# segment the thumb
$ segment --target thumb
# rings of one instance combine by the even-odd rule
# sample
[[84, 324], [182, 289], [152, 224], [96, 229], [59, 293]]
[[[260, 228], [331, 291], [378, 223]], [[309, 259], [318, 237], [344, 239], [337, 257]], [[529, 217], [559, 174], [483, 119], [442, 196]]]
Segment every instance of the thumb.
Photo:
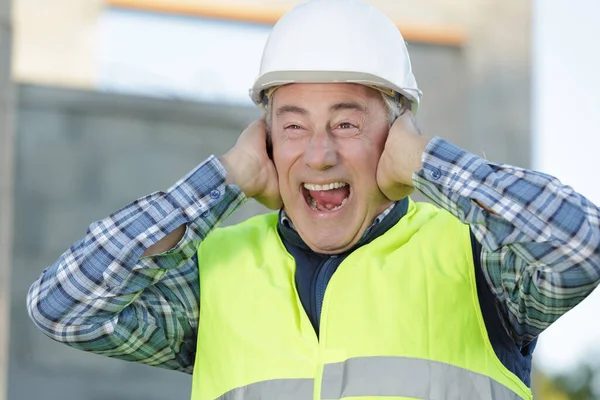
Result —
[[399, 117], [394, 121], [390, 130], [422, 136], [422, 131], [418, 124], [415, 116], [409, 108], [403, 110]]
[[255, 200], [262, 204], [266, 207], [272, 210], [277, 210], [283, 207], [283, 203], [279, 189], [278, 176], [276, 169], [273, 163], [269, 160], [265, 166], [268, 177], [265, 189], [255, 197], [254, 196]]

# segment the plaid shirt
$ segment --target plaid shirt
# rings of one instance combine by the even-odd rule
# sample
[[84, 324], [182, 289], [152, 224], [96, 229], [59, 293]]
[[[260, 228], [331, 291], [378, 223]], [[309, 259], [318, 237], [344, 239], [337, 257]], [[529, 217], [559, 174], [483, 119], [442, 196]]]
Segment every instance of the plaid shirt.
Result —
[[[30, 316], [39, 328], [51, 338], [82, 350], [130, 361], [191, 373], [193, 369], [199, 318], [199, 290], [196, 250], [201, 240], [247, 200], [239, 188], [225, 184], [225, 170], [215, 157], [211, 157], [165, 192], [158, 192], [139, 199], [103, 220], [91, 224], [85, 236], [68, 250], [32, 284], [27, 300]], [[412, 175], [415, 187], [438, 205], [469, 225], [483, 247], [481, 263], [487, 280], [498, 301], [507, 329], [517, 344], [526, 344], [588, 295], [600, 282], [600, 211], [595, 205], [551, 176], [506, 165], [491, 163], [436, 137], [428, 145], [423, 156], [423, 169]], [[159, 255], [140, 258], [143, 251], [182, 224], [188, 224], [184, 238], [171, 250]], [[495, 212], [490, 213], [478, 206], [474, 200]]]

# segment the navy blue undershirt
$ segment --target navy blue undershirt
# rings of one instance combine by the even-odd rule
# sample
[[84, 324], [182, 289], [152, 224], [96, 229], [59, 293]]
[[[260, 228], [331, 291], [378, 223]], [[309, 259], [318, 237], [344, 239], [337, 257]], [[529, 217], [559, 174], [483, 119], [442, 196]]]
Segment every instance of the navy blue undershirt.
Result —
[[[287, 250], [294, 258], [296, 262], [296, 285], [301, 302], [318, 336], [321, 311], [324, 296], [327, 285], [340, 264], [348, 255], [357, 248], [369, 243], [386, 232], [393, 226], [406, 214], [408, 207], [408, 198], [396, 203], [391, 211], [379, 222], [371, 226], [365, 233], [356, 246], [344, 253], [333, 255], [320, 254], [313, 251], [306, 245], [286, 218], [279, 218], [278, 230]], [[528, 386], [530, 385], [531, 362], [535, 341], [524, 348], [517, 347], [504, 327], [501, 317], [501, 310], [483, 275], [480, 259], [482, 249], [480, 244], [471, 233], [471, 238], [476, 279], [479, 301], [491, 344], [501, 362]]]

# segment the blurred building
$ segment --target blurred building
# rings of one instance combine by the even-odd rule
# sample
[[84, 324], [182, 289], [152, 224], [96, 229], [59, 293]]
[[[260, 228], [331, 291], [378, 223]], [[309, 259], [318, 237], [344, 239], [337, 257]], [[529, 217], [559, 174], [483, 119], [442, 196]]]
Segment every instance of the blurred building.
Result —
[[9, 341], [8, 337], [10, 318], [9, 314], [11, 301], [10, 286], [11, 277], [10, 273], [12, 260], [12, 243], [13, 231], [12, 227], [13, 201], [13, 137], [14, 95], [13, 86], [10, 80], [11, 61], [12, 27], [10, 2], [0, 0], [0, 400], [4, 399], [6, 394], [8, 361]]
[[[274, 20], [298, 1], [272, 0], [221, 1], [163, 0], [55, 0], [51, 1], [13, 0], [12, 24], [14, 32], [12, 71], [16, 95], [11, 97], [14, 113], [14, 129], [0, 127], [0, 144], [9, 154], [0, 161], [14, 160], [14, 168], [4, 167], [0, 179], [0, 217], [12, 215], [13, 224], [6, 218], [0, 219], [0, 283], [5, 285], [0, 292], [0, 338], [10, 337], [8, 362], [0, 360], [8, 385], [0, 385], [8, 399], [25, 400], [41, 397], [50, 400], [142, 399], [189, 398], [191, 379], [185, 375], [83, 353], [51, 341], [35, 328], [26, 314], [25, 296], [32, 281], [77, 239], [84, 235], [87, 225], [148, 192], [165, 189], [210, 154], [224, 154], [248, 122], [260, 115], [247, 98], [248, 86], [257, 72], [260, 49]], [[397, 22], [409, 44], [415, 75], [425, 95], [418, 117], [426, 134], [442, 136], [486, 158], [527, 167], [530, 163], [530, 48], [531, 6], [529, 1], [505, 2], [498, 0], [393, 0], [370, 0]], [[4, 14], [2, 5], [0, 43], [3, 61], [11, 49], [4, 44], [10, 37], [10, 14]], [[227, 222], [238, 222], [264, 209], [250, 201]], [[7, 72], [0, 68], [0, 86], [10, 85]], [[1, 311], [10, 301], [10, 325]]]

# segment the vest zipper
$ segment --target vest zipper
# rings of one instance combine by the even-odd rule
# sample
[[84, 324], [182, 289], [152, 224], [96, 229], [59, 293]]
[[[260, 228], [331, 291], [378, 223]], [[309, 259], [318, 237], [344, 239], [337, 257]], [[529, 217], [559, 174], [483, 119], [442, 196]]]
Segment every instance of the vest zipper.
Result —
[[331, 278], [332, 274], [329, 273], [331, 266], [336, 264], [338, 256], [334, 255], [328, 258], [322, 265], [318, 272], [317, 278], [315, 284], [316, 288], [315, 292], [316, 310], [316, 317], [318, 325], [318, 329], [320, 332], [320, 323], [322, 307], [325, 293], [328, 284]]

